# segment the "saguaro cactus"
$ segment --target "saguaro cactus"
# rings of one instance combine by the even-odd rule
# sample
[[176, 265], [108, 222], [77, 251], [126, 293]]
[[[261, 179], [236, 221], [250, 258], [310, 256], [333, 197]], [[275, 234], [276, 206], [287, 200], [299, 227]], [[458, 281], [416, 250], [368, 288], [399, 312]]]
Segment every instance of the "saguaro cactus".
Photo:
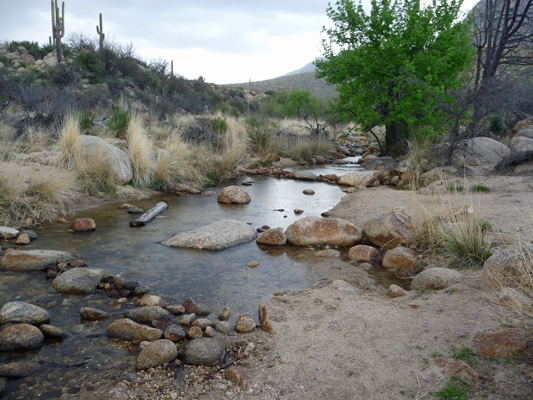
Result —
[[54, 40], [56, 48], [57, 58], [58, 62], [62, 62], [62, 55], [61, 40], [64, 36], [65, 31], [64, 28], [64, 2], [62, 2], [61, 17], [59, 14], [59, 9], [58, 5], [57, 0], [51, 0], [51, 4], [52, 36]]
[[100, 13], [99, 16], [99, 27], [97, 24], [96, 29], [97, 33], [99, 36], [99, 49], [102, 50], [105, 37], [103, 30], [102, 13]]
[[171, 60], [171, 74], [170, 74], [172, 78], [174, 75], [173, 60]]

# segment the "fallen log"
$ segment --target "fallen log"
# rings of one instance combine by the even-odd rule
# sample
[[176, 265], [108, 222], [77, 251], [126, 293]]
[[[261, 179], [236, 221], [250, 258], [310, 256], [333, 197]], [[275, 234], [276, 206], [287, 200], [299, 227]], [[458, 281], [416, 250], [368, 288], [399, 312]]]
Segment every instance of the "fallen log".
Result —
[[158, 215], [168, 209], [168, 205], [164, 202], [160, 202], [143, 214], [138, 218], [134, 221], [130, 222], [129, 227], [141, 227], [150, 222]]

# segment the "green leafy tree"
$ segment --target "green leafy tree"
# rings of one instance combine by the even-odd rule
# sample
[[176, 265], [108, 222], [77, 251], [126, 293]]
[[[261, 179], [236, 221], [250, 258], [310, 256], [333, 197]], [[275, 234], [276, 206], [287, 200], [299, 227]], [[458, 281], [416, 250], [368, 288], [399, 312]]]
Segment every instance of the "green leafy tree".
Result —
[[328, 17], [333, 21], [333, 27], [324, 30], [327, 36], [323, 41], [324, 59], [316, 61], [317, 75], [336, 85], [339, 95], [337, 105], [343, 118], [359, 122], [368, 130], [377, 125], [386, 125], [386, 152], [396, 156], [404, 150], [410, 132], [436, 132], [446, 123], [446, 113], [453, 101], [448, 94], [450, 89], [457, 89], [460, 85], [459, 75], [471, 62], [473, 54], [467, 24], [457, 22], [461, 0], [433, 0], [432, 4], [422, 8], [419, 0], [372, 0], [370, 13], [366, 13], [360, 1], [357, 6], [352, 0], [337, 0], [334, 6], [330, 5], [327, 10]]

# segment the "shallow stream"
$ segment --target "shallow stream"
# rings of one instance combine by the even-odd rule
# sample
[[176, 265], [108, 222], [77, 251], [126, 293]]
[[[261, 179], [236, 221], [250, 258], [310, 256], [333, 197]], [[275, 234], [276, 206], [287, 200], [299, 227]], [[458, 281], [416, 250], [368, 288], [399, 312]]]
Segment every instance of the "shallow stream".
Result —
[[[323, 260], [314, 255], [313, 250], [289, 246], [280, 247], [258, 246], [255, 241], [217, 252], [186, 249], [168, 248], [158, 243], [177, 233], [199, 227], [221, 219], [235, 219], [249, 223], [255, 228], [265, 225], [284, 228], [303, 216], [317, 216], [338, 204], [343, 194], [339, 186], [320, 183], [277, 179], [258, 176], [244, 178], [232, 183], [238, 185], [244, 180], [254, 180], [253, 186], [245, 187], [253, 201], [246, 205], [220, 205], [215, 196], [187, 195], [160, 195], [148, 201], [133, 201], [129, 203], [147, 210], [161, 200], [170, 205], [163, 219], [157, 219], [141, 228], [130, 228], [128, 223], [137, 217], [118, 208], [119, 202], [86, 211], [69, 217], [70, 221], [77, 217], [92, 217], [98, 226], [95, 232], [68, 234], [66, 224], [52, 223], [38, 231], [39, 238], [26, 248], [69, 251], [82, 257], [90, 267], [104, 269], [127, 280], [135, 280], [149, 288], [151, 292], [180, 305], [187, 296], [212, 309], [215, 316], [225, 304], [231, 307], [234, 320], [241, 313], [247, 312], [257, 321], [258, 304], [280, 289], [302, 290], [313, 286], [315, 282], [310, 266]], [[14, 399], [91, 398], [92, 391], [104, 384], [109, 386], [125, 378], [125, 374], [134, 372], [134, 359], [124, 342], [107, 338], [105, 334], [106, 322], [80, 322], [79, 308], [88, 306], [106, 310], [118, 318], [122, 316], [125, 308], [133, 304], [121, 305], [101, 294], [84, 296], [65, 295], [55, 291], [43, 273], [2, 272], [0, 282], [0, 304], [16, 300], [25, 301], [47, 308], [51, 316], [50, 324], [61, 328], [69, 336], [61, 342], [49, 342], [40, 348], [30, 351], [0, 353], [0, 363], [24, 359], [43, 364], [42, 372], [24, 379], [9, 381], [4, 397]], [[345, 173], [348, 169], [355, 170], [353, 165], [337, 165], [313, 169], [316, 174]], [[245, 265], [252, 260], [260, 262], [259, 266], [250, 268]], [[314, 189], [315, 195], [303, 195], [303, 189]], [[302, 215], [294, 215], [296, 207], [305, 211]], [[217, 193], [222, 187], [210, 188]]]

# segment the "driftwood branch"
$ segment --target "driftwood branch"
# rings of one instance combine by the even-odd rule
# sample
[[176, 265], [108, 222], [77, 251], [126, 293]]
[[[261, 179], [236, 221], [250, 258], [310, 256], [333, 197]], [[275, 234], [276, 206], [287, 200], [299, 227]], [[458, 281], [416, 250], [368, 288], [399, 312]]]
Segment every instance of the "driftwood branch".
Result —
[[159, 202], [157, 204], [134, 221], [130, 222], [129, 227], [141, 227], [150, 222], [158, 215], [168, 209], [168, 205], [164, 202]]

